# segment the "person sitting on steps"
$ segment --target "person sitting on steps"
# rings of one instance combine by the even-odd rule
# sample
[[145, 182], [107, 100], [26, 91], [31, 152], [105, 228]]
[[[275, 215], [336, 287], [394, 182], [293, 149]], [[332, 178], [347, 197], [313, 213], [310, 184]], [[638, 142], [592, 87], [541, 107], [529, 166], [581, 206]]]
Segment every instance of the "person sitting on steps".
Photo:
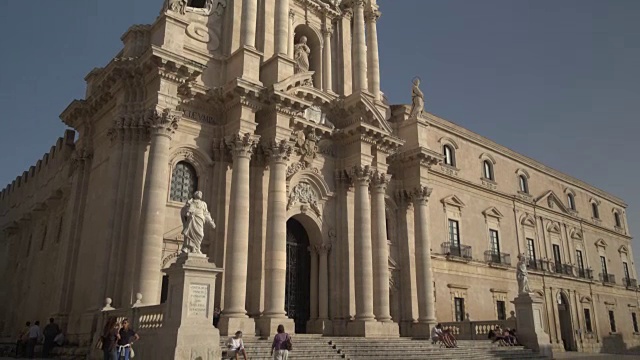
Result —
[[227, 355], [229, 359], [233, 359], [238, 360], [241, 353], [245, 360], [247, 360], [247, 356], [246, 352], [242, 338], [243, 334], [241, 331], [237, 331], [234, 336], [229, 339], [227, 343], [228, 351]]

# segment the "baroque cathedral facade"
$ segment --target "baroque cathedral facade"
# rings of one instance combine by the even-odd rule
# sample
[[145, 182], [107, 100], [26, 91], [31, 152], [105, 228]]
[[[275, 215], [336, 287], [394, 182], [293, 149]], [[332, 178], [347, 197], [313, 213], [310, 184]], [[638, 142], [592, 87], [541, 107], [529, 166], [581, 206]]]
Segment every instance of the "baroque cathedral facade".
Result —
[[166, 299], [168, 282], [162, 271], [175, 261], [182, 243], [180, 209], [196, 190], [201, 190], [218, 228], [207, 231], [203, 247], [210, 260], [225, 270], [216, 285], [215, 304], [221, 308], [220, 332], [271, 335], [282, 322], [290, 332], [358, 336], [424, 336], [436, 322], [492, 321], [509, 319], [517, 289], [515, 267], [519, 253], [527, 257], [531, 290], [544, 297], [546, 312], [543, 325], [554, 348], [597, 352], [615, 337], [629, 346], [640, 344], [636, 274], [623, 200], [517, 153], [442, 118], [423, 111], [419, 83], [415, 81], [413, 105], [390, 105], [381, 91], [377, 30], [380, 13], [376, 0], [167, 0], [153, 25], [134, 25], [122, 36], [123, 48], [109, 63], [88, 73], [85, 99], [73, 101], [60, 116], [69, 129], [42, 159], [1, 191], [0, 202], [2, 305], [1, 331], [8, 337], [28, 318], [56, 317], [72, 337], [91, 327], [91, 315], [108, 296], [116, 307], [160, 303]]

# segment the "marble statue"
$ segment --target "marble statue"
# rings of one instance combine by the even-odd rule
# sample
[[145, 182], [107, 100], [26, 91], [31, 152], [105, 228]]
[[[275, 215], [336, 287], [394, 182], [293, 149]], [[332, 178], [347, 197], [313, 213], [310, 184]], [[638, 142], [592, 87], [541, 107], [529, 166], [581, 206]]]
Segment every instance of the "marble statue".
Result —
[[183, 15], [186, 13], [187, 1], [188, 0], [166, 0], [165, 4], [165, 8], [179, 13]]
[[202, 254], [201, 249], [202, 242], [204, 235], [204, 227], [206, 222], [215, 230], [215, 224], [208, 210], [206, 202], [201, 199], [203, 195], [201, 191], [196, 191], [193, 196], [193, 198], [189, 200], [181, 210], [181, 216], [183, 224], [183, 228], [182, 235], [184, 236], [184, 240], [182, 248], [182, 253], [189, 253]]
[[518, 256], [517, 270], [516, 274], [517, 278], [519, 291], [517, 292], [520, 294], [527, 294], [531, 293], [528, 281], [528, 274], [526, 257], [522, 255]]
[[294, 50], [294, 59], [295, 63], [294, 68], [294, 73], [299, 73], [308, 72], [310, 65], [309, 60], [309, 56], [311, 51], [307, 43], [307, 36], [302, 36], [299, 43], [295, 45]]
[[420, 78], [415, 78], [413, 82], [412, 97], [412, 105], [410, 113], [410, 118], [416, 118], [423, 114], [424, 108], [424, 96], [422, 92], [419, 87], [420, 85]]

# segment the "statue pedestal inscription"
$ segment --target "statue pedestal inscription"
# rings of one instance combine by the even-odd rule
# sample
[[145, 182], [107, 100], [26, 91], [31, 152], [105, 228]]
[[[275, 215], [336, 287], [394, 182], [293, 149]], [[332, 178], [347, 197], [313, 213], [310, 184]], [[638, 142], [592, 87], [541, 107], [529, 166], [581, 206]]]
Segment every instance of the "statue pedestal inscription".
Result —
[[164, 350], [161, 355], [169, 359], [200, 359], [205, 360], [220, 359], [221, 353], [219, 342], [219, 332], [213, 325], [215, 278], [222, 270], [214, 264], [209, 262], [205, 255], [190, 253], [182, 253], [173, 266], [163, 271], [169, 276], [168, 297], [163, 316], [164, 318], [160, 341], [157, 342]]
[[547, 318], [546, 317], [544, 306], [544, 301], [540, 296], [528, 293], [521, 293], [514, 299], [513, 304], [515, 305], [517, 326], [516, 327], [518, 340], [522, 345], [550, 358], [553, 358], [552, 347], [549, 338], [549, 334], [545, 332], [543, 319]]

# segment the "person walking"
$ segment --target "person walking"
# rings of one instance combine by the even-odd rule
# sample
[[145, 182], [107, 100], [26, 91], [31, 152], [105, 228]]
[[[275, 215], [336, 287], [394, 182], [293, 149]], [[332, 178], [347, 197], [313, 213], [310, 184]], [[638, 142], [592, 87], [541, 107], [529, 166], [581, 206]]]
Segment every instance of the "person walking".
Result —
[[274, 338], [271, 351], [271, 355], [274, 360], [287, 360], [288, 358], [289, 352], [292, 348], [292, 344], [290, 334], [286, 333], [283, 325], [278, 325], [277, 329], [277, 333]]
[[121, 327], [118, 332], [117, 349], [118, 359], [130, 360], [131, 352], [131, 346], [135, 341], [139, 340], [139, 335], [131, 328], [129, 320], [125, 318], [121, 323]]
[[49, 318], [49, 324], [46, 325], [43, 331], [44, 339], [42, 354], [43, 357], [46, 358], [50, 357], [50, 353], [54, 346], [55, 345], [54, 340], [56, 336], [60, 333], [60, 329], [58, 325], [54, 322], [54, 318]]
[[43, 338], [42, 332], [40, 328], [40, 321], [35, 321], [34, 325], [30, 327], [28, 334], [27, 347], [27, 358], [35, 358], [35, 348], [38, 343]]
[[118, 360], [118, 352], [116, 348], [117, 343], [119, 339], [119, 328], [116, 317], [109, 317], [103, 329], [101, 337], [104, 360]]
[[21, 356], [26, 356], [26, 349], [31, 322], [27, 321], [25, 326], [18, 331], [17, 335], [16, 346], [16, 350], [15, 357], [17, 358]]

